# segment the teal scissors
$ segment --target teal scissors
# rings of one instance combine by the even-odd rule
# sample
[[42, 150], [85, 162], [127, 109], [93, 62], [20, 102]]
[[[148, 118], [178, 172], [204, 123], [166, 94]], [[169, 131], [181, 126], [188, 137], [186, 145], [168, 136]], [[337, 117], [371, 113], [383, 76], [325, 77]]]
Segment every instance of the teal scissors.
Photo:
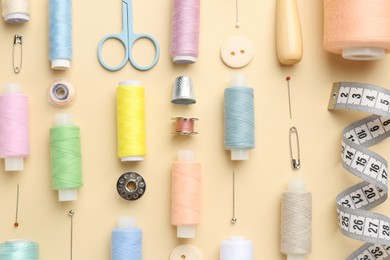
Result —
[[[152, 36], [148, 34], [136, 34], [133, 30], [133, 11], [132, 0], [122, 0], [122, 19], [123, 29], [121, 33], [115, 34], [110, 34], [103, 37], [99, 43], [98, 48], [98, 57], [99, 61], [104, 68], [111, 71], [115, 71], [119, 70], [124, 67], [128, 59], [135, 69], [144, 71], [153, 68], [156, 64], [159, 58], [160, 51], [158, 43], [156, 39]], [[153, 44], [155, 48], [155, 55], [154, 59], [151, 64], [146, 66], [142, 66], [136, 63], [134, 59], [132, 54], [132, 50], [134, 43], [138, 40], [144, 38], [150, 40]], [[117, 66], [111, 66], [105, 63], [102, 57], [102, 48], [105, 42], [110, 39], [114, 39], [121, 42], [125, 48], [125, 56], [121, 64]]]

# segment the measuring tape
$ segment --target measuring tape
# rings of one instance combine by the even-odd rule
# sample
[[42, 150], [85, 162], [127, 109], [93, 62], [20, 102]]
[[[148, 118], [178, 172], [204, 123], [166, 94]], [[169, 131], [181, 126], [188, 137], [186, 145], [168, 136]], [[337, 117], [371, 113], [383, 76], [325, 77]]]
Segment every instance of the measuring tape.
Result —
[[349, 82], [338, 82], [333, 85], [328, 109], [354, 110], [374, 114], [350, 125], [343, 129], [341, 157], [343, 167], [352, 174], [362, 179], [362, 182], [344, 191], [337, 196], [337, 209], [340, 231], [346, 236], [367, 242], [346, 259], [348, 260], [379, 259], [390, 259], [390, 218], [379, 214], [368, 211], [386, 200], [388, 191], [388, 170], [387, 161], [377, 154], [369, 150], [368, 147], [377, 143], [390, 136], [390, 91], [374, 85]]

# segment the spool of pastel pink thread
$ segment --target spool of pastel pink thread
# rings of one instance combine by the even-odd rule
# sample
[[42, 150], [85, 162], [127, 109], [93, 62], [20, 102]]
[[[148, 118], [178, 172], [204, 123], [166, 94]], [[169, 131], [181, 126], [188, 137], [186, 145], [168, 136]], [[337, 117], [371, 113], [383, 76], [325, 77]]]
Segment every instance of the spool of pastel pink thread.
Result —
[[4, 94], [0, 96], [0, 158], [5, 158], [5, 171], [20, 171], [24, 169], [24, 158], [29, 155], [29, 137], [28, 114], [28, 98], [21, 93], [21, 87], [19, 84], [11, 83], [4, 86]]
[[200, 16], [200, 0], [174, 0], [173, 8], [172, 21], [171, 51], [171, 55], [174, 63], [179, 64], [191, 64], [196, 62], [198, 56], [199, 50], [199, 38]]
[[189, 150], [178, 151], [178, 161], [173, 162], [172, 167], [172, 173], [171, 216], [171, 224], [177, 226], [177, 237], [182, 238], [195, 238], [196, 226], [200, 223], [201, 213], [201, 164], [194, 160], [195, 156], [194, 152]]

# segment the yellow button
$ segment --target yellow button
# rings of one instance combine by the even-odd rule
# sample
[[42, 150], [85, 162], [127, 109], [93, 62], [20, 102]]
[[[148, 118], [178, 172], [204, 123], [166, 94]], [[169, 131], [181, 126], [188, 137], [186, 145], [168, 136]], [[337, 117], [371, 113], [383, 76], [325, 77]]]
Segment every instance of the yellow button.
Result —
[[221, 48], [221, 52], [220, 54], [223, 61], [226, 65], [232, 68], [240, 68], [245, 66], [250, 63], [253, 57], [254, 52], [252, 43], [247, 39], [243, 37], [239, 36], [235, 36], [230, 38], [229, 38]]

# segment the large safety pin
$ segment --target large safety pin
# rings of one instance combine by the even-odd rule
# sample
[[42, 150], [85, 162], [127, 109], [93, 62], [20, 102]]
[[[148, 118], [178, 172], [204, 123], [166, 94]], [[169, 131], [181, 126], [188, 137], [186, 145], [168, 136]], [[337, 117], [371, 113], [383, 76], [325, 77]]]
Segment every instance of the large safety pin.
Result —
[[[299, 139], [298, 132], [296, 128], [297, 127], [291, 127], [289, 131], [289, 135], [290, 151], [291, 156], [292, 168], [295, 170], [299, 169], [301, 165], [300, 160], [300, 154]], [[292, 135], [295, 135], [296, 137], [296, 138], [297, 158], [294, 157], [292, 145]]]

